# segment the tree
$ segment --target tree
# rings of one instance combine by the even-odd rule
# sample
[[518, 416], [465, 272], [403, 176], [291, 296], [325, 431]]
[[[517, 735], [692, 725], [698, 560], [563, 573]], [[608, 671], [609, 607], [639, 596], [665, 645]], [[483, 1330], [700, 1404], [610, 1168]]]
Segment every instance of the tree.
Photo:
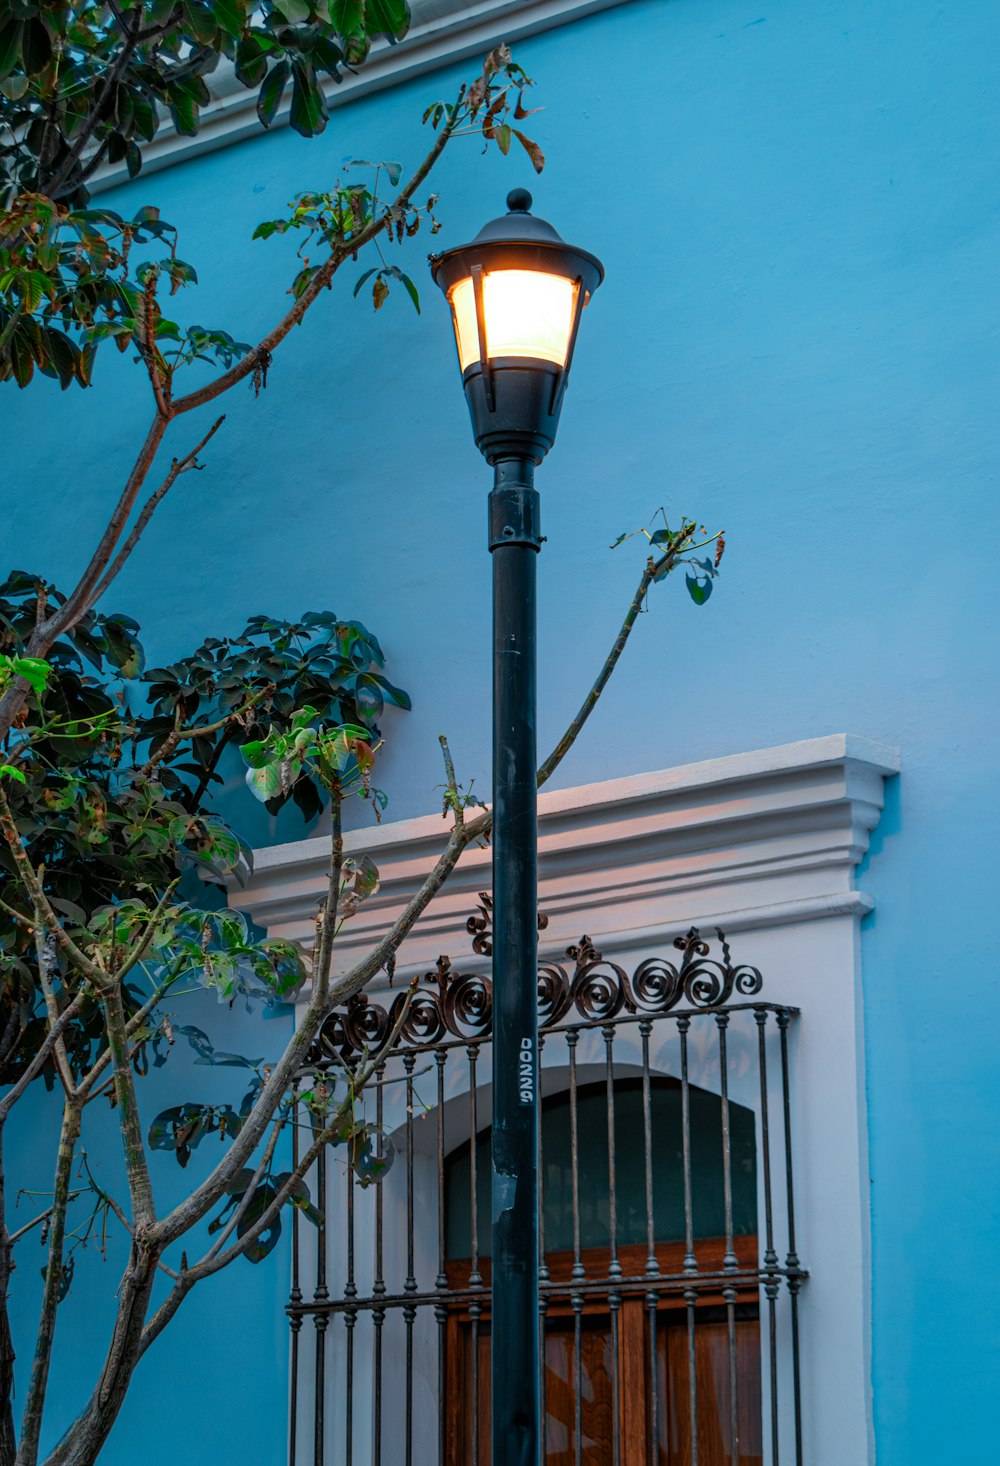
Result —
[[[292, 1092], [325, 1015], [384, 968], [469, 845], [489, 839], [491, 816], [458, 781], [444, 737], [446, 839], [440, 857], [404, 911], [360, 962], [334, 972], [336, 935], [377, 881], [376, 870], [344, 859], [340, 810], [352, 794], [381, 803], [373, 778], [384, 702], [406, 707], [406, 695], [387, 678], [378, 641], [361, 625], [316, 612], [291, 625], [256, 617], [237, 638], [211, 638], [180, 664], [145, 671], [136, 622], [97, 609], [179, 475], [195, 469], [224, 419], [176, 453], [154, 487], [148, 487], [160, 450], [177, 421], [248, 380], [263, 391], [273, 357], [347, 262], [434, 223], [434, 197], [416, 198], [451, 140], [470, 134], [507, 152], [516, 140], [540, 170], [542, 154], [520, 128], [528, 79], [502, 46], [455, 98], [426, 109], [434, 142], [405, 184], [400, 164], [359, 164], [349, 180], [301, 195], [286, 218], [262, 223], [258, 237], [294, 231], [310, 254], [292, 284], [292, 304], [254, 346], [216, 328], [182, 326], [165, 315], [163, 298], [195, 283], [195, 268], [178, 256], [176, 232], [148, 205], [130, 219], [88, 204], [86, 182], [105, 157], [141, 168], [142, 143], [155, 133], [162, 104], [182, 131], [195, 128], [207, 71], [221, 59], [259, 93], [258, 111], [268, 126], [289, 83], [293, 126], [309, 134], [326, 121], [317, 73], [361, 62], [374, 34], [400, 35], [407, 17], [397, 0], [282, 0], [282, 4], [203, 3], [45, 7], [13, 0], [0, 27], [1, 158], [7, 207], [0, 225], [0, 375], [26, 388], [37, 370], [84, 389], [107, 342], [132, 351], [150, 383], [151, 420], [115, 507], [75, 585], [63, 596], [41, 576], [14, 573], [0, 589], [0, 848], [9, 879], [3, 895], [0, 1130], [39, 1077], [63, 1098], [51, 1207], [15, 1233], [7, 1225], [0, 1166], [0, 1466], [36, 1466], [58, 1308], [68, 1284], [67, 1213], [82, 1198], [127, 1229], [130, 1257], [117, 1292], [115, 1323], [88, 1403], [46, 1458], [46, 1466], [91, 1466], [115, 1422], [138, 1361], [198, 1282], [240, 1258], [261, 1259], [273, 1244], [284, 1205], [312, 1208], [305, 1178], [323, 1146], [344, 1144], [360, 1156], [368, 1138], [355, 1109], [373, 1060], [346, 1076], [341, 1098], [312, 1089], [312, 1137], [295, 1168], [276, 1170]], [[239, 920], [197, 896], [191, 871], [219, 878], [247, 852], [210, 800], [226, 748], [240, 744], [252, 793], [275, 809], [292, 799], [308, 814], [330, 805], [330, 871], [311, 953], [260, 939]], [[284, 1000], [309, 981], [300, 1025], [281, 1053], [266, 1063], [219, 1052], [201, 1031], [175, 1023], [168, 996], [183, 979], [264, 1004]], [[565, 756], [603, 691], [653, 583], [685, 563], [693, 599], [706, 599], [719, 559], [698, 561], [695, 523], [647, 532], [650, 552], [622, 626], [591, 690], [537, 777], [542, 785]], [[231, 1106], [172, 1105], [143, 1132], [137, 1091], [144, 1068], [164, 1058], [179, 1034], [207, 1060], [247, 1068], [250, 1089]], [[16, 1242], [37, 1224], [46, 1230], [47, 1259], [38, 1332], [18, 1437], [11, 1399], [13, 1352], [6, 1302]], [[112, 1096], [119, 1117], [128, 1199], [113, 1198], [95, 1183], [79, 1141], [96, 1095]], [[148, 1151], [171, 1149], [180, 1163], [210, 1131], [226, 1141], [218, 1163], [170, 1212], [156, 1210]], [[395, 281], [418, 303], [414, 284], [382, 257], [368, 274], [376, 310]], [[203, 1224], [216, 1229], [198, 1261], [186, 1255]], [[198, 362], [213, 372], [184, 393], [179, 384]], [[165, 1302], [151, 1309], [157, 1271], [172, 1283]]]

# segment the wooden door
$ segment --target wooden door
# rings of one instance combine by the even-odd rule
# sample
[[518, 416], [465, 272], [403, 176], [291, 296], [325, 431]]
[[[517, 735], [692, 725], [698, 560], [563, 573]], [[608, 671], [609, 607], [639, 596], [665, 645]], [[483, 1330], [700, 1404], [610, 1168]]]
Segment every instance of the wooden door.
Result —
[[[653, 1389], [646, 1290], [622, 1293], [617, 1313], [619, 1380], [617, 1405], [619, 1466], [690, 1466], [691, 1421], [687, 1311], [682, 1296], [666, 1291], [658, 1299], [656, 1333], [656, 1455], [652, 1455]], [[613, 1466], [616, 1412], [614, 1350], [611, 1315], [607, 1295], [588, 1295], [580, 1318], [580, 1360], [577, 1368], [576, 1319], [568, 1296], [551, 1298], [546, 1319], [544, 1393], [546, 1466], [577, 1466], [577, 1380], [581, 1381], [581, 1466]], [[735, 1331], [739, 1449], [734, 1457], [731, 1447], [728, 1322], [719, 1293], [704, 1293], [697, 1312], [695, 1351], [699, 1466], [762, 1466], [759, 1337], [755, 1290], [739, 1294]], [[490, 1371], [489, 1292], [475, 1313], [464, 1300], [449, 1311], [446, 1346], [446, 1411], [449, 1459], [470, 1466], [488, 1466], [490, 1450]], [[588, 1277], [607, 1277], [608, 1251], [597, 1248], [583, 1257]], [[645, 1251], [628, 1248], [618, 1251], [626, 1275], [641, 1276]], [[547, 1259], [554, 1282], [568, 1276], [572, 1257], [556, 1253]], [[722, 1242], [698, 1244], [707, 1271], [721, 1263]], [[467, 1263], [449, 1263], [449, 1286], [460, 1288], [468, 1277]], [[661, 1247], [663, 1272], [680, 1271], [671, 1247]], [[741, 1262], [755, 1255], [756, 1238], [739, 1238]], [[489, 1262], [483, 1265], [488, 1290]]]

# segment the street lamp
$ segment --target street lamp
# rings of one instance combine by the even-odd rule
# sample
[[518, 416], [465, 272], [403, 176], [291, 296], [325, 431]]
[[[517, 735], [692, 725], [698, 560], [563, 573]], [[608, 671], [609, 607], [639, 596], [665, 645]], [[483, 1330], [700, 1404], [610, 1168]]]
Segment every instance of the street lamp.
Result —
[[537, 1021], [536, 556], [542, 542], [534, 469], [553, 445], [583, 309], [603, 279], [603, 266], [594, 256], [566, 244], [549, 223], [530, 215], [531, 194], [516, 188], [507, 197], [508, 213], [488, 223], [471, 243], [431, 258], [432, 273], [451, 305], [463, 383], [477, 445], [495, 472], [489, 500], [489, 548], [493, 555], [493, 916], [492, 1323], [492, 1466], [538, 1466], [541, 1454], [538, 1264], [538, 1196], [537, 1151], [540, 1110]]

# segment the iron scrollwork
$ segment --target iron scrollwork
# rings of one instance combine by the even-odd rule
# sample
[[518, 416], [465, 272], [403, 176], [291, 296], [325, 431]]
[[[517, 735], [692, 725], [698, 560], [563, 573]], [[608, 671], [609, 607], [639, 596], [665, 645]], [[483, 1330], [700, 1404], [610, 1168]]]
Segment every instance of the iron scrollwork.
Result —
[[[680, 956], [674, 960], [659, 956], [643, 959], [629, 976], [624, 968], [606, 958], [587, 935], [565, 950], [568, 963], [543, 962], [538, 969], [538, 1018], [541, 1029], [553, 1029], [569, 1017], [588, 1024], [612, 1022], [620, 1013], [650, 1017], [664, 1014], [683, 1002], [698, 1010], [722, 1007], [735, 995], [749, 999], [760, 993], [764, 982], [760, 970], [748, 964], [734, 964], [728, 942], [720, 929], [715, 928], [721, 955], [712, 956], [710, 944], [695, 927], [673, 941]], [[401, 991], [387, 1007], [360, 993], [326, 1018], [307, 1061], [310, 1066], [353, 1063], [363, 1055], [377, 1054], [402, 1017], [399, 1043], [404, 1047], [430, 1046], [450, 1038], [470, 1044], [489, 1039], [492, 1031], [492, 982], [488, 974], [454, 971], [450, 958], [442, 955], [409, 997], [409, 1009], [402, 1018], [408, 994]], [[480, 912], [466, 923], [477, 955], [489, 954], [490, 900], [482, 895]], [[539, 928], [544, 929], [548, 919], [539, 916]]]

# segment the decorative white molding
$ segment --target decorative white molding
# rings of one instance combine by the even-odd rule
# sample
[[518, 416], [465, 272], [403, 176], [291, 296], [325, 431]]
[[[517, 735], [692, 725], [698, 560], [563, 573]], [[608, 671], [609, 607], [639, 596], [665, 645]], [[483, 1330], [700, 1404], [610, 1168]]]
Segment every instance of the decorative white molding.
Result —
[[[874, 1466], [870, 1361], [870, 1236], [860, 919], [874, 903], [855, 887], [855, 872], [882, 809], [884, 779], [900, 770], [894, 748], [842, 734], [542, 795], [540, 821], [540, 904], [551, 920], [542, 938], [544, 956], [559, 961], [567, 944], [587, 931], [607, 958], [631, 970], [642, 957], [670, 954], [670, 939], [690, 924], [743, 933], [734, 955], [761, 968], [764, 998], [801, 1009], [791, 1040], [793, 1137], [798, 1250], [810, 1275], [800, 1299], [804, 1459], [818, 1466]], [[382, 868], [383, 886], [344, 931], [340, 961], [350, 963], [399, 909], [439, 851], [444, 823], [430, 816], [348, 836], [349, 850], [369, 853]], [[307, 941], [326, 874], [327, 841], [314, 839], [261, 851], [247, 888], [230, 899], [273, 932]], [[439, 952], [449, 951], [461, 971], [484, 970], [489, 959], [474, 957], [462, 932], [479, 890], [489, 885], [489, 852], [474, 852], [458, 869], [406, 943], [404, 973], [429, 970]], [[436, 1174], [432, 1126], [426, 1126], [415, 1161], [418, 1195], [420, 1267], [432, 1270]], [[384, 1197], [389, 1273], [400, 1274], [407, 1201], [404, 1180], [393, 1171]], [[433, 1423], [436, 1384], [433, 1321], [420, 1316], [417, 1419]], [[449, 1149], [467, 1134], [454, 1128], [469, 1116], [467, 1065], [450, 1065], [445, 1114]], [[477, 1061], [479, 1124], [489, 1123], [492, 1049], [484, 1043]], [[328, 1344], [328, 1406], [341, 1403], [342, 1342], [333, 1330]], [[732, 1067], [729, 1093], [757, 1111], [756, 1069]], [[357, 1267], [370, 1270], [373, 1217], [357, 1201]], [[371, 1367], [360, 1331], [354, 1375], [362, 1433]], [[405, 1144], [405, 1096], [397, 1085], [386, 1098], [386, 1126]], [[615, 1070], [639, 1073], [637, 1030], [619, 1034]], [[545, 1047], [551, 1088], [566, 1084], [554, 1034]], [[776, 1348], [783, 1378], [791, 1366], [790, 1337], [780, 1324]], [[667, 1042], [653, 1042], [653, 1071], [670, 1073]], [[339, 1216], [344, 1182], [338, 1172], [326, 1200]], [[434, 1434], [430, 1423], [415, 1460], [426, 1466]], [[384, 1364], [400, 1380], [399, 1343]], [[391, 1420], [387, 1427], [394, 1461], [403, 1455]], [[782, 1433], [787, 1440], [789, 1396], [781, 1395]], [[766, 1459], [770, 1459], [767, 1401], [762, 1404]], [[303, 1244], [307, 1264], [312, 1241], [307, 1227]]]
[[[868, 896], [854, 889], [854, 874], [883, 805], [883, 779], [900, 769], [897, 750], [849, 735], [841, 734], [540, 795], [539, 804], [539, 904], [550, 920], [541, 942], [546, 956], [556, 956], [581, 935], [580, 921], [623, 951], [645, 946], [690, 924], [721, 925], [727, 932], [793, 924], [840, 915], [859, 916], [872, 907]], [[381, 871], [381, 888], [345, 927], [338, 943], [337, 968], [348, 968], [392, 922], [428, 872], [446, 840], [446, 827], [440, 816], [424, 816], [346, 835], [346, 853], [371, 856]], [[325, 883], [330, 847], [323, 836], [256, 851], [254, 871], [243, 890], [231, 892], [230, 901], [274, 935], [309, 943]], [[400, 971], [427, 968], [443, 950], [457, 956], [456, 942], [481, 890], [490, 886], [490, 851], [470, 850], [412, 932], [401, 953]]]
[[[413, 23], [405, 39], [395, 45], [380, 42], [359, 72], [346, 74], [339, 85], [329, 81], [323, 86], [329, 107], [334, 107], [471, 56], [483, 55], [499, 41], [515, 42], [529, 36], [625, 3], [629, 0], [470, 0], [411, 0]], [[169, 122], [164, 122], [154, 141], [143, 148], [143, 175], [263, 132], [256, 113], [257, 91], [240, 86], [229, 63], [206, 78], [213, 100], [203, 111], [200, 132], [194, 137], [179, 136]], [[90, 186], [95, 193], [127, 181], [127, 169], [121, 164], [100, 170]], [[287, 123], [288, 105], [279, 114], [276, 125]]]

